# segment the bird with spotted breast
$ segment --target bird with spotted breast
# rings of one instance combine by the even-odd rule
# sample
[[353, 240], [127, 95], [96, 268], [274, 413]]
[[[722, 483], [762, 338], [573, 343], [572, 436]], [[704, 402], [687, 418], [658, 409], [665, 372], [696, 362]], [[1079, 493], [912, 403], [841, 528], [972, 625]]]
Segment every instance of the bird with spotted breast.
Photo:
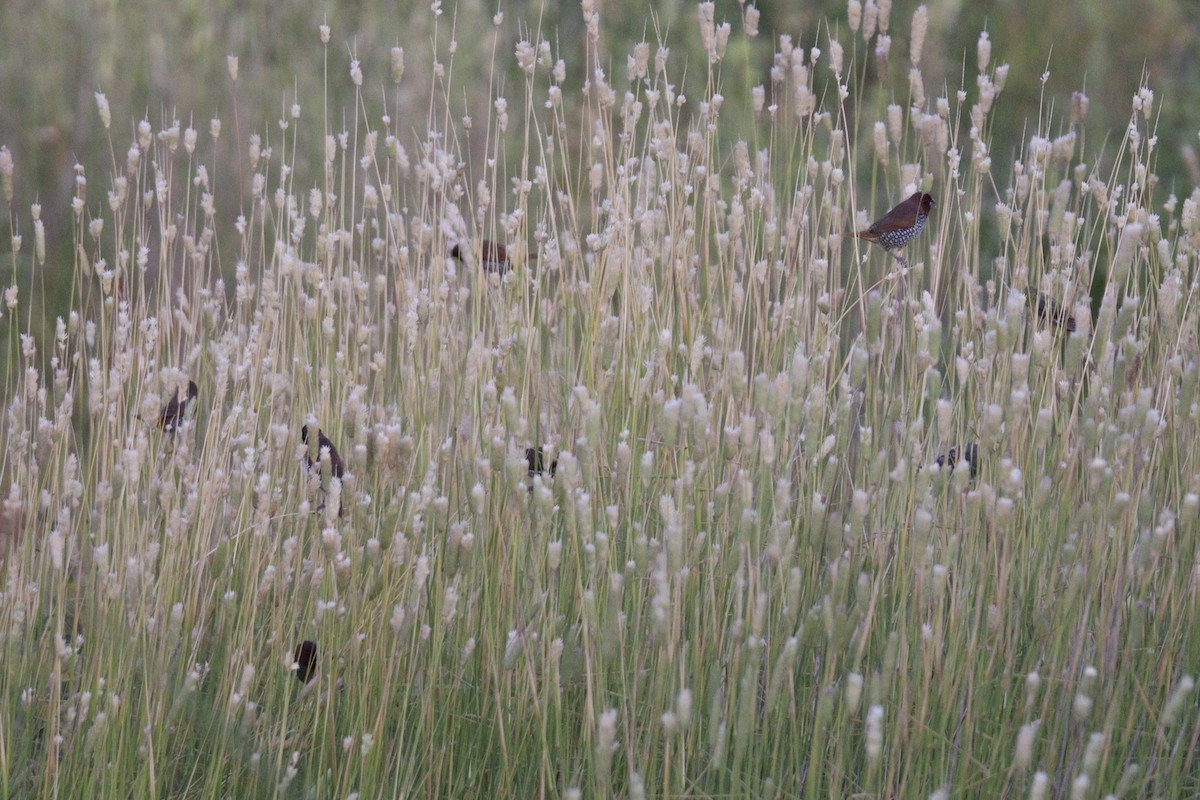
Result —
[[899, 252], [917, 236], [921, 233], [936, 202], [929, 193], [916, 192], [888, 212], [865, 230], [856, 233], [857, 237], [880, 245], [885, 251], [906, 265], [905, 259]]
[[[507, 248], [502, 244], [484, 239], [480, 244], [479, 253], [481, 265], [486, 273], [503, 273], [509, 271], [512, 267]], [[466, 264], [471, 257], [471, 248], [456, 243], [450, 250], [450, 256], [462, 263]], [[536, 260], [536, 254], [530, 254], [525, 257], [530, 261]]]

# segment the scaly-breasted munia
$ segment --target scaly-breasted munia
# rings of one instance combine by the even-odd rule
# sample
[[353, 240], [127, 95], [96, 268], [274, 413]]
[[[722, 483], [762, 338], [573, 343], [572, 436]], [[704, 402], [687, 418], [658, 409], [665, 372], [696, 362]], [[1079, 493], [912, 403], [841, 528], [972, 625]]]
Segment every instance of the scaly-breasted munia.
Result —
[[[512, 265], [505, 245], [487, 240], [483, 240], [480, 244], [480, 254], [481, 264], [485, 272], [503, 273], [511, 269]], [[469, 248], [456, 244], [450, 249], [450, 256], [465, 264], [471, 255]], [[535, 260], [536, 256], [531, 254], [526, 257], [531, 261]]]
[[930, 194], [917, 192], [892, 209], [865, 230], [856, 233], [857, 237], [879, 244], [884, 250], [898, 259], [903, 260], [901, 256], [893, 252], [902, 248], [922, 232], [929, 214], [936, 203]]

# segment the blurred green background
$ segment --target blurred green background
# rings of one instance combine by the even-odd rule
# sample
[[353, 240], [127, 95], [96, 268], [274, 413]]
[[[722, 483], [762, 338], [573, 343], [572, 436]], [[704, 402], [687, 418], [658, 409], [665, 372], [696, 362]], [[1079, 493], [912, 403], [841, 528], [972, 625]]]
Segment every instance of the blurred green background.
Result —
[[[33, 246], [31, 204], [40, 202], [47, 235], [46, 291], [20, 325], [40, 333], [68, 304], [75, 163], [87, 167], [89, 209], [98, 214], [110, 185], [113, 157], [122, 166], [138, 120], [146, 118], [157, 132], [176, 118], [202, 133], [197, 158], [208, 165], [217, 189], [218, 218], [227, 224], [237, 216], [242, 196], [230, 148], [243, 155], [251, 131], [277, 140], [280, 120], [295, 101], [303, 107], [300, 129], [318, 158], [326, 91], [332, 118], [353, 122], [354, 104], [348, 65], [352, 51], [362, 62], [368, 111], [375, 121], [385, 104], [409, 146], [425, 137], [430, 110], [451, 97], [451, 118], [488, 116], [492, 92], [511, 92], [510, 104], [520, 102], [522, 82], [512, 50], [519, 38], [546, 38], [568, 65], [568, 87], [582, 85], [583, 18], [580, 4], [506, 0], [498, 27], [495, 0], [447, 1], [436, 16], [433, 0], [391, 2], [207, 0], [10, 0], [0, 6], [0, 140], [15, 160], [14, 197], [0, 216], [0, 286], [29, 285]], [[1156, 95], [1162, 196], [1200, 183], [1194, 160], [1200, 113], [1200, 3], [1181, 0], [989, 0], [927, 0], [930, 24], [922, 64], [930, 103], [965, 86], [973, 99], [978, 35], [986, 28], [993, 44], [992, 64], [1012, 65], [991, 132], [994, 173], [1002, 181], [1040, 111], [1050, 110], [1061, 120], [1074, 90], [1086, 91], [1091, 101], [1086, 140], [1091, 151], [1119, 142], [1144, 72]], [[787, 33], [798, 46], [827, 48], [831, 33], [868, 68], [864, 90], [879, 94], [864, 110], [907, 99], [908, 36], [917, 2], [894, 2], [890, 22], [893, 66], [885, 77], [875, 73], [871, 47], [848, 31], [846, 2], [760, 0], [760, 35], [744, 41], [741, 3], [718, 0], [715, 19], [734, 24], [729, 54], [720, 69], [727, 119], [757, 84], [767, 84], [777, 36]], [[685, 92], [698, 97], [706, 79], [693, 0], [595, 0], [602, 20], [602, 64], [617, 87], [623, 86], [626, 56], [636, 42], [664, 39], [671, 48], [672, 74], [685, 75]], [[390, 80], [389, 49], [404, 46], [407, 69], [399, 89]], [[105, 92], [114, 117], [111, 132], [103, 131], [93, 94]], [[432, 78], [432, 53], [453, 69], [442, 87]], [[214, 152], [208, 130], [212, 117], [222, 120], [221, 150]], [[317, 30], [323, 21], [332, 27], [327, 65]], [[240, 60], [239, 80], [233, 84], [225, 62], [230, 53]], [[11, 252], [11, 234], [22, 233], [26, 242], [17, 258]], [[452, 38], [460, 45], [451, 60], [446, 51]]]

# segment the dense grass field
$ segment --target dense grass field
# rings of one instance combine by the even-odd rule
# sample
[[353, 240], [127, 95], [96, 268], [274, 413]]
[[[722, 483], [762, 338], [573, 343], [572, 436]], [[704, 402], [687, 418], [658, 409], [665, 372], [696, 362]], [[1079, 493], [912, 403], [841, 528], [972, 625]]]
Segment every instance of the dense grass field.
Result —
[[[526, 32], [493, 63], [520, 66], [523, 84], [493, 79], [488, 113], [469, 118], [456, 98], [455, 43], [426, 65], [391, 50], [391, 75], [363, 75], [335, 32], [312, 30], [312, 57], [326, 60], [329, 82], [354, 82], [354, 108], [288, 95], [277, 121], [216, 118], [201, 110], [146, 120], [95, 95], [112, 158], [77, 166], [72, 246], [47, 242], [35, 197], [13, 196], [14, 156], [0, 149], [14, 279], [0, 317], [12, 347], [0, 429], [1, 632], [0, 796], [117, 798], [638, 797], [1200, 797], [1200, 726], [1194, 680], [1200, 668], [1200, 265], [1200, 192], [1155, 175], [1157, 102], [1148, 85], [1132, 97], [1128, 127], [1097, 143], [1081, 134], [1089, 97], [1047, 98], [1040, 108], [1004, 107], [1005, 66], [984, 34], [970, 60], [980, 79], [959, 89], [924, 84], [921, 69], [926, 10], [902, 21], [852, 1], [847, 26], [802, 43], [782, 36], [762, 86], [724, 87], [721, 65], [759, 35], [751, 6], [728, 27], [703, 3], [691, 24], [708, 63], [685, 62], [651, 40], [611, 65], [598, 57], [593, 5], [584, 2], [588, 39], [565, 48], [498, 14], [495, 25]], [[852, 235], [914, 191], [931, 191], [939, 204], [903, 263]], [[1029, 119], [1011, 171], [993, 172], [991, 123], [1000, 113]], [[56, 286], [72, 298], [51, 339], [33, 336], [30, 321]], [[390, 117], [397, 95], [412, 81], [434, 96], [424, 119]], [[482, 269], [483, 240], [508, 244], [507, 270]], [[683, 73], [707, 75], [702, 96], [681, 93]], [[907, 76], [905, 96], [879, 90], [883, 74]]]

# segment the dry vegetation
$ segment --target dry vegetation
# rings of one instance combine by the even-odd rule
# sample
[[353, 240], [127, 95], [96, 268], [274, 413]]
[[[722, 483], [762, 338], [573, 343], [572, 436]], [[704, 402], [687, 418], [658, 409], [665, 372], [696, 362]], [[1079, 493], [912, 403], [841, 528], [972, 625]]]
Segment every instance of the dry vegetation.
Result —
[[[1079, 131], [1089, 100], [1078, 93], [1059, 116], [1043, 108], [1004, 108], [1005, 67], [979, 37], [977, 83], [946, 93], [922, 80], [923, 7], [893, 47], [886, 4], [850, 2], [848, 30], [802, 44], [780, 37], [769, 78], [738, 106], [722, 97], [722, 62], [758, 31], [752, 7], [728, 27], [703, 3], [693, 24], [708, 62], [684, 64], [651, 42], [609, 72], [597, 71], [596, 13], [586, 1], [587, 41], [560, 51], [534, 32], [495, 61], [516, 60], [524, 77], [474, 120], [456, 111], [455, 43], [421, 66], [392, 50], [392, 75], [364, 75], [323, 28], [330, 78], [358, 86], [354, 109], [327, 109], [321, 96], [299, 97], [276, 124], [146, 121], [127, 129], [97, 94], [112, 161], [77, 167], [70, 311], [47, 342], [26, 334], [30, 306], [56, 277], [35, 202], [12, 194], [13, 157], [0, 150], [13, 253], [34, 259], [31, 282], [8, 289], [2, 322], [21, 347], [0, 420], [0, 545], [3, 549], [0, 794], [6, 797], [602, 797], [1182, 797], [1200, 794], [1197, 703], [1200, 474], [1200, 193], [1164, 196], [1156, 187], [1154, 93], [1138, 90], [1127, 128], [1100, 160]], [[850, 235], [916, 189], [939, 199], [929, 227], [908, 249], [909, 271]], [[1030, 128], [1010, 175], [992, 171], [990, 130], [996, 114], [1028, 116]], [[396, 92], [417, 80], [436, 98], [420, 126], [387, 116]], [[508, 244], [510, 270], [496, 273], [449, 252], [490, 239]], [[867, 74], [908, 74], [906, 97], [881, 97]], [[221, 207], [214, 176], [241, 171], [238, 208]], [[703, 96], [679, 93], [682, 70], [708, 70]]]

